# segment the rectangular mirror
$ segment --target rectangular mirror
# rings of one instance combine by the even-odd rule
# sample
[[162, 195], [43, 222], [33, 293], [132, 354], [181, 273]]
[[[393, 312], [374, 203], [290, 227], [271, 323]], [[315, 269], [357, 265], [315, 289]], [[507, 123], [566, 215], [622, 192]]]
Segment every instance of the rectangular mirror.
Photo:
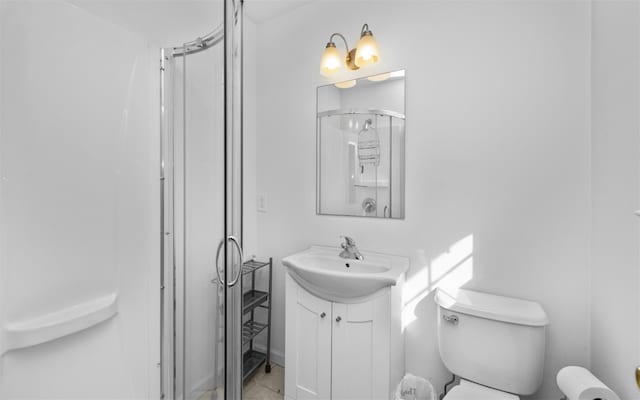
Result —
[[317, 172], [317, 214], [404, 219], [405, 133], [405, 70], [400, 70], [318, 87], [317, 96], [316, 168]]

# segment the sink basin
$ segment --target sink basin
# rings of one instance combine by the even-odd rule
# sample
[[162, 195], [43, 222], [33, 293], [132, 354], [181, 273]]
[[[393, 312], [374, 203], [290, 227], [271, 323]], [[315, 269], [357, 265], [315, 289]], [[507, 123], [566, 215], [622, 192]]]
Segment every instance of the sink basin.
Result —
[[403, 277], [409, 265], [409, 260], [403, 257], [367, 252], [361, 252], [365, 260], [346, 259], [338, 256], [342, 249], [335, 247], [312, 246], [308, 249], [284, 258], [282, 262], [294, 280], [306, 289], [320, 297], [333, 301], [348, 301], [366, 297], [386, 287], [396, 285]]

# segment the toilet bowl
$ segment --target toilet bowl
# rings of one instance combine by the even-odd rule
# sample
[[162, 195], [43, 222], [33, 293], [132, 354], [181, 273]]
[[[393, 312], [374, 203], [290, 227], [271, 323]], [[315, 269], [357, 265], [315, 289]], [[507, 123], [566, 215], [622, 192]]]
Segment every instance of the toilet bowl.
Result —
[[462, 289], [458, 289], [455, 293], [448, 292], [438, 289], [435, 296], [435, 301], [438, 307], [437, 316], [438, 345], [441, 359], [447, 368], [455, 375], [461, 378], [461, 383], [453, 388], [443, 399], [450, 400], [517, 400], [519, 395], [531, 395], [538, 389], [542, 382], [545, 342], [545, 332], [548, 321], [547, 315], [539, 304], [531, 301]]

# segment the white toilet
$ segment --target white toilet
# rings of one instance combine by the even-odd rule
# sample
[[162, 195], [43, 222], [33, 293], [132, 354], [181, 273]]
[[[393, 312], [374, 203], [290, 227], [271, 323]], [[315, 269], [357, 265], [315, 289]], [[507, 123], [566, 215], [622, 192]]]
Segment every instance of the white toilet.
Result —
[[535, 302], [461, 289], [457, 290], [455, 294], [438, 289], [435, 298], [438, 308], [438, 342], [441, 359], [449, 370], [460, 378], [460, 384], [451, 389], [443, 399], [448, 400], [518, 400], [520, 395], [531, 395], [538, 389], [542, 381], [545, 346], [545, 328], [548, 323], [547, 315], [539, 304]]

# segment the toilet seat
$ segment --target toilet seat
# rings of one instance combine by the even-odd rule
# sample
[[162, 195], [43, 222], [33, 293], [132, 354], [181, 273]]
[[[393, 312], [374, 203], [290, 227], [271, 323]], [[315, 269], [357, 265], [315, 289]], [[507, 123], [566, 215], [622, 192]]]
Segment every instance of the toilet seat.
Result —
[[460, 384], [456, 386], [445, 396], [443, 400], [519, 400], [519, 397], [513, 394], [507, 393], [471, 382], [460, 379]]

